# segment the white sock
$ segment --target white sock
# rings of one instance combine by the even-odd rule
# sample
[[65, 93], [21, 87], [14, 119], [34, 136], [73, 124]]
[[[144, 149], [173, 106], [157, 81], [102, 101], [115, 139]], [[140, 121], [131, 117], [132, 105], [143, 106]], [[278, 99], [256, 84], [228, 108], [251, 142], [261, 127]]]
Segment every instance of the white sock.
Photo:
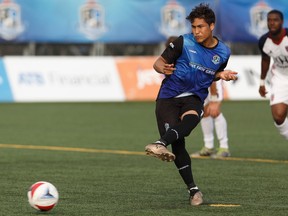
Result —
[[282, 136], [286, 137], [284, 138], [288, 140], [288, 121], [287, 116], [284, 121], [281, 125], [278, 125], [274, 122], [275, 125], [278, 130]]
[[214, 119], [215, 125], [216, 134], [220, 144], [220, 148], [229, 148], [228, 145], [227, 125], [227, 122], [225, 118], [221, 112], [219, 116], [218, 116]]
[[210, 149], [214, 148], [214, 125], [213, 118], [209, 116], [207, 117], [203, 117], [200, 122], [201, 124], [203, 134], [204, 142], [205, 147]]

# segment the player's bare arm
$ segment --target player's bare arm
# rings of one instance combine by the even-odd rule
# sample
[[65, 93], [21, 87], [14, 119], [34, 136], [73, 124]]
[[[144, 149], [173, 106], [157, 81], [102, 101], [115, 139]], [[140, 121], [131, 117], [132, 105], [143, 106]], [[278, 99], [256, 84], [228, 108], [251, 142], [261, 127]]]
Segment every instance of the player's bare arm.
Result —
[[218, 72], [215, 77], [216, 81], [218, 79], [226, 80], [224, 81], [236, 80], [238, 79], [237, 75], [238, 73], [234, 71], [230, 70], [223, 70], [225, 71]]
[[160, 56], [155, 62], [153, 66], [154, 69], [159, 73], [167, 75], [171, 75], [174, 71], [175, 69], [174, 64], [168, 64], [166, 60], [164, 58]]
[[263, 57], [262, 55], [261, 62], [261, 74], [260, 79], [259, 94], [260, 94], [262, 98], [263, 97], [265, 98], [267, 93], [269, 93], [266, 90], [265, 83], [265, 79], [270, 66], [270, 57], [265, 55]]

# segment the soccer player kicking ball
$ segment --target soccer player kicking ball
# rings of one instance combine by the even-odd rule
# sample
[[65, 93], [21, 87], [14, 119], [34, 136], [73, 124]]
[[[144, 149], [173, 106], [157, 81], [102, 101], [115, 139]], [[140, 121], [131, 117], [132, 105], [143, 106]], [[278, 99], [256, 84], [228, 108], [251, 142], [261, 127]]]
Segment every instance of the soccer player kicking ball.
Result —
[[[229, 70], [224, 70], [230, 56], [230, 50], [226, 45], [213, 35], [213, 31], [215, 26], [215, 15], [212, 9], [206, 4], [200, 4], [193, 9], [186, 19], [190, 21], [192, 26], [192, 33], [185, 34], [180, 36], [168, 46], [162, 54], [156, 61], [153, 67], [159, 73], [165, 74], [166, 76], [161, 85], [156, 102], [156, 116], [159, 132], [161, 138], [155, 142], [147, 145], [145, 148], [147, 155], [153, 156], [164, 161], [174, 161], [179, 172], [190, 193], [190, 204], [196, 206], [203, 203], [203, 199], [202, 194], [196, 185], [192, 174], [191, 159], [185, 147], [185, 139], [198, 124], [203, 113], [203, 103], [208, 94], [208, 89], [214, 80], [222, 79], [228, 81], [237, 79], [237, 72]], [[166, 148], [171, 144], [172, 153]]]
[[288, 121], [287, 117], [288, 95], [288, 28], [283, 28], [283, 24], [284, 20], [283, 13], [277, 10], [271, 10], [267, 15], [267, 21], [269, 32], [263, 35], [259, 40], [259, 48], [262, 54], [261, 63], [261, 72], [259, 92], [262, 97], [265, 97], [267, 93], [265, 86], [265, 79], [270, 66], [270, 60], [272, 56], [274, 63], [271, 70], [272, 77], [271, 80], [271, 92], [270, 103], [273, 120], [275, 125], [279, 132], [284, 138], [288, 140]]

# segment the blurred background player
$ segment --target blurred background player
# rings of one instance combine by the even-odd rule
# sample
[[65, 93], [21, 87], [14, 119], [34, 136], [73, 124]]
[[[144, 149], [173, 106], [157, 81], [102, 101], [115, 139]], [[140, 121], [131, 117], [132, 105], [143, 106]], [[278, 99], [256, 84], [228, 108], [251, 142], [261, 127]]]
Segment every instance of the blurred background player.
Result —
[[[194, 156], [198, 157], [201, 156], [210, 156], [215, 158], [228, 157], [231, 155], [229, 150], [228, 143], [227, 122], [224, 116], [221, 111], [221, 105], [223, 98], [223, 84], [221, 80], [219, 81], [213, 82], [209, 89], [209, 93], [207, 98], [205, 99], [204, 106], [204, 114], [200, 122], [203, 134], [204, 142], [204, 147], [199, 151], [191, 154], [192, 158]], [[218, 150], [214, 150], [214, 128], [219, 142], [219, 146]]]
[[282, 12], [277, 10], [271, 10], [267, 15], [267, 23], [269, 31], [260, 38], [258, 44], [260, 50], [262, 54], [261, 63], [261, 71], [259, 92], [262, 97], [266, 97], [267, 92], [265, 86], [265, 79], [267, 74], [270, 67], [270, 60], [272, 56], [274, 62], [271, 71], [272, 78], [271, 79], [271, 92], [270, 103], [273, 120], [275, 125], [279, 132], [284, 138], [288, 140], [288, 123], [287, 116], [288, 94], [288, 29], [283, 27], [284, 18]]

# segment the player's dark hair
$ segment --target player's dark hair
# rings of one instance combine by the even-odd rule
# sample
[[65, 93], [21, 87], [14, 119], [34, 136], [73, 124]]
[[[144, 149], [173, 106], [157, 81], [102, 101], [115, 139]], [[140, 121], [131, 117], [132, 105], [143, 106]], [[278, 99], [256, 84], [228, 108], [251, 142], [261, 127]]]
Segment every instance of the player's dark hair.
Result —
[[275, 14], [279, 15], [280, 19], [283, 21], [284, 20], [284, 16], [282, 12], [278, 10], [274, 9], [275, 10], [270, 10], [272, 11], [268, 12], [267, 16], [271, 14]]
[[195, 21], [193, 20], [196, 18], [204, 19], [209, 25], [213, 23], [215, 23], [216, 19], [214, 11], [209, 7], [209, 4], [201, 3], [192, 10], [190, 14], [185, 18], [191, 22], [191, 23]]

